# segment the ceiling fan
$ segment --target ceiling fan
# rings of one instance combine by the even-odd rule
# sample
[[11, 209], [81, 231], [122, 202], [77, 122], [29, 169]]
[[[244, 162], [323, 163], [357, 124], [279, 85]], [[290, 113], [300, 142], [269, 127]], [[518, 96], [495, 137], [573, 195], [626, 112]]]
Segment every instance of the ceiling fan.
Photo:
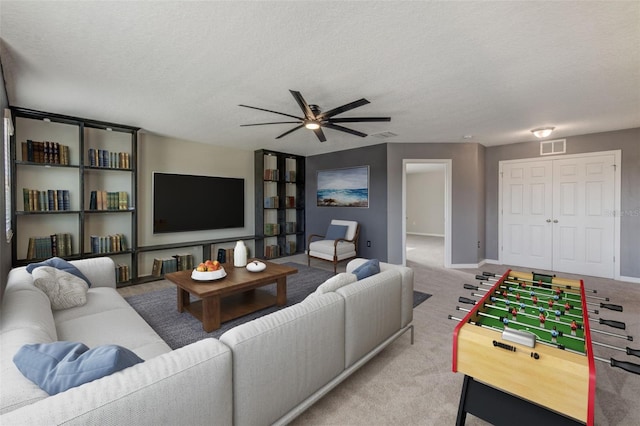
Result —
[[296, 119], [296, 121], [284, 121], [264, 123], [246, 124], [240, 126], [252, 126], [276, 124], [300, 124], [275, 138], [279, 139], [299, 129], [304, 127], [313, 131], [320, 141], [323, 142], [327, 140], [322, 130], [323, 127], [344, 132], [365, 138], [367, 134], [336, 124], [337, 123], [368, 122], [389, 122], [391, 117], [350, 117], [334, 118], [334, 116], [367, 104], [371, 102], [363, 98], [335, 108], [323, 113], [318, 106], [313, 104], [309, 104], [305, 101], [300, 92], [291, 90], [290, 92], [302, 110], [305, 117], [300, 117], [284, 113], [256, 107], [240, 104], [239, 106], [273, 113], [289, 117]]

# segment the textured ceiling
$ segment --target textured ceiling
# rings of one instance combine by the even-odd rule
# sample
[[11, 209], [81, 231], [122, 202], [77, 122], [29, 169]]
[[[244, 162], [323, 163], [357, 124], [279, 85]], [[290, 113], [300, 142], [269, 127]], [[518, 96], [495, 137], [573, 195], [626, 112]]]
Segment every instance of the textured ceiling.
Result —
[[[137, 126], [152, 134], [252, 150], [260, 148], [309, 155], [380, 143], [427, 142], [465, 143], [464, 135], [473, 135], [472, 141], [488, 146], [534, 140], [529, 130], [544, 125], [556, 126], [553, 138], [640, 126], [640, 2], [423, 2], [317, 1], [129, 2], [91, 1], [72, 2], [0, 1], [0, 53], [10, 105]], [[325, 110], [365, 97], [372, 102], [343, 116], [392, 116], [390, 123], [356, 123], [344, 125], [369, 134], [366, 139], [326, 129], [327, 142], [321, 143], [305, 128], [276, 141], [274, 137], [295, 126], [290, 124], [244, 127], [239, 124], [282, 120], [282, 116], [238, 107], [245, 104], [297, 115], [301, 112], [288, 90], [299, 90], [307, 100]], [[381, 139], [370, 135], [391, 131], [398, 136]]]

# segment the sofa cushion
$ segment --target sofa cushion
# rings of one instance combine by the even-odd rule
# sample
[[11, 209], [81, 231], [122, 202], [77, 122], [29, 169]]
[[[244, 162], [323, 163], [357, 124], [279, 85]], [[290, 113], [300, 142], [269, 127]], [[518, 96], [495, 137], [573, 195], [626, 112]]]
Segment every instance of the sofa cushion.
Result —
[[328, 279], [317, 288], [313, 294], [316, 295], [337, 291], [339, 288], [357, 281], [356, 275], [352, 273], [340, 273]]
[[326, 232], [325, 237], [326, 240], [333, 240], [346, 238], [345, 237], [348, 227], [344, 225], [340, 225], [330, 224]]
[[144, 361], [128, 349], [115, 345], [100, 346], [90, 349], [82, 343], [61, 341], [59, 342], [23, 345], [12, 359], [19, 370], [28, 378], [48, 393], [52, 395], [111, 374]]
[[43, 266], [47, 266], [55, 268], [69, 273], [85, 281], [90, 288], [91, 284], [89, 280], [77, 267], [63, 259], [58, 257], [54, 257], [47, 260], [37, 263], [27, 265], [26, 269], [29, 273], [33, 273], [36, 268]]
[[352, 273], [356, 275], [357, 280], [361, 280], [376, 274], [380, 272], [380, 264], [378, 259], [370, 259], [352, 271]]
[[88, 285], [86, 281], [68, 272], [53, 267], [45, 266], [40, 266], [33, 271], [34, 285], [43, 291], [49, 297], [52, 309], [55, 310], [66, 309], [85, 304]]

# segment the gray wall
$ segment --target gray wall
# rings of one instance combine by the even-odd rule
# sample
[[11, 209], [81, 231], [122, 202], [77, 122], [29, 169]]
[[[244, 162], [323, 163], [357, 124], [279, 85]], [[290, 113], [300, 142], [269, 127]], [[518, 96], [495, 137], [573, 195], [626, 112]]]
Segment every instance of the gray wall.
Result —
[[[387, 261], [387, 163], [386, 158], [387, 150], [385, 144], [381, 144], [357, 149], [348, 150], [313, 156], [306, 157], [305, 195], [306, 235], [314, 234], [324, 234], [331, 219], [354, 220], [360, 222], [359, 256], [369, 258], [376, 258], [382, 261]], [[317, 171], [358, 166], [369, 165], [369, 208], [337, 207], [318, 207], [316, 202], [317, 186]], [[366, 241], [371, 241], [371, 247], [366, 246]]]
[[451, 264], [477, 264], [482, 257], [478, 257], [482, 251], [477, 248], [479, 240], [484, 245], [484, 224], [482, 220], [485, 207], [482, 185], [484, 174], [484, 146], [477, 144], [417, 143], [387, 144], [387, 188], [388, 198], [387, 202], [388, 212], [387, 226], [388, 244], [388, 262], [393, 263], [402, 263], [403, 254], [402, 237], [402, 189], [403, 159], [452, 159], [452, 176], [451, 249]]
[[[4, 219], [2, 222], [2, 230], [0, 234], [0, 300], [1, 300], [7, 280], [7, 276], [11, 266], [11, 245], [6, 240]], [[0, 187], [2, 191], [2, 196], [0, 199], [0, 210], [2, 213], [1, 218], [5, 217], [4, 213], [6, 208], [4, 192], [5, 179], [4, 178], [5, 173], [4, 158], [5, 154], [3, 141], [0, 145], [0, 163], [2, 164], [0, 167], [2, 171], [0, 174]], [[4, 109], [9, 107], [6, 89], [4, 83], [4, 77], [2, 73], [2, 68], [0, 65], [0, 116], [4, 118]], [[4, 119], [2, 119], [2, 124], [0, 125], [2, 128], [2, 135], [4, 135]], [[3, 140], [3, 136], [0, 140]]]
[[[640, 128], [630, 129], [576, 136], [566, 138], [567, 154], [574, 154], [613, 150], [622, 150], [621, 199], [621, 248], [620, 271], [622, 276], [640, 278]], [[529, 158], [539, 158], [539, 142], [527, 142], [486, 148], [485, 167], [485, 180], [486, 214], [485, 222], [486, 236], [486, 259], [498, 259], [498, 189], [499, 185], [498, 176], [499, 161]]]

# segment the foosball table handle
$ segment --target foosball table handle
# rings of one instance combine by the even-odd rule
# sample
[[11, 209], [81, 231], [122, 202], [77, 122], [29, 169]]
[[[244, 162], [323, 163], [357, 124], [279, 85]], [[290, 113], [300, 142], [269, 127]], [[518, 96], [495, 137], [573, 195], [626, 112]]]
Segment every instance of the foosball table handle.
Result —
[[600, 307], [620, 312], [623, 312], [623, 308], [621, 305], [609, 304], [604, 303], [600, 303]]
[[630, 363], [632, 362], [619, 361], [612, 358], [610, 360], [610, 365], [613, 367], [617, 367], [629, 372], [640, 375], [640, 364]]
[[599, 324], [601, 324], [620, 329], [626, 329], [626, 324], [622, 322], [618, 321], [602, 319], [600, 317], [599, 322]]
[[640, 357], [640, 350], [634, 349], [632, 349], [628, 347], [626, 347], [626, 354], [628, 355], [632, 355], [638, 357]]
[[475, 305], [476, 303], [476, 301], [472, 299], [464, 297], [459, 297], [458, 301], [460, 302], [458, 303], [462, 303]]

